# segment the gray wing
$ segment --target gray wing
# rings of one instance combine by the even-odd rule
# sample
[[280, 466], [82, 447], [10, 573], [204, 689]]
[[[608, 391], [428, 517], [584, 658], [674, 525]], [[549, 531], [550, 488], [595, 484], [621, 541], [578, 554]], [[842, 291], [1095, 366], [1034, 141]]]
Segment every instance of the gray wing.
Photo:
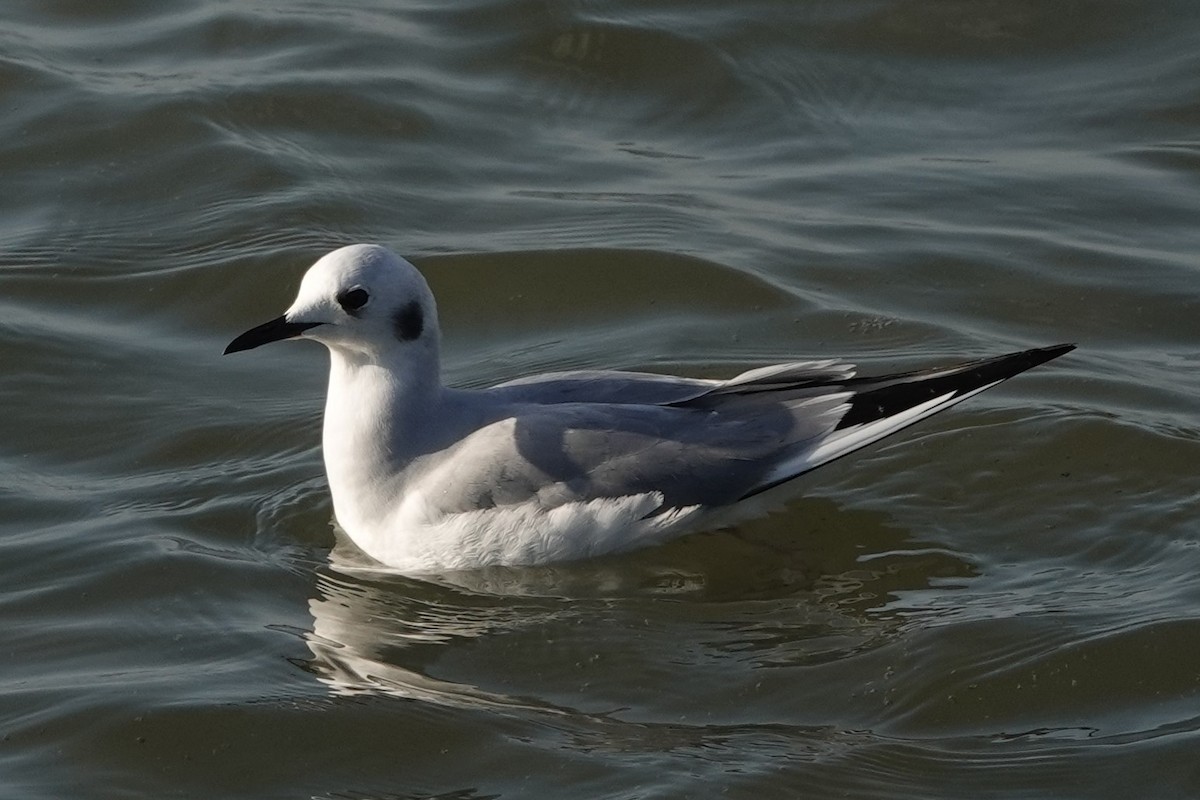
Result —
[[831, 384], [848, 379], [855, 373], [852, 365], [832, 360], [794, 362], [753, 369], [728, 380], [708, 380], [640, 372], [585, 370], [548, 373], [502, 383], [486, 391], [495, 398], [516, 403], [554, 404], [567, 403], [591, 403], [649, 405], [682, 404], [704, 397], [738, 396]]
[[800, 362], [752, 370], [723, 383], [634, 373], [577, 372], [546, 375], [504, 385], [488, 392], [490, 399], [522, 399], [504, 419], [481, 428], [435, 458], [453, 473], [453, 486], [438, 494], [445, 511], [463, 511], [536, 499], [549, 508], [572, 501], [661, 491], [664, 508], [727, 505], [773, 488], [823, 464], [872, 443], [1031, 368], [1075, 349], [1068, 343], [940, 368], [858, 379], [849, 365], [832, 361]]
[[447, 513], [536, 501], [548, 509], [569, 502], [660, 492], [664, 507], [719, 506], [735, 502], [768, 478], [781, 460], [798, 450], [810, 447], [831, 431], [848, 408], [845, 393], [829, 393], [792, 404], [761, 405], [748, 414], [709, 408], [582, 404], [527, 405], [514, 410], [514, 415], [479, 429], [422, 469], [452, 470], [453, 482], [441, 490], [435, 503]]

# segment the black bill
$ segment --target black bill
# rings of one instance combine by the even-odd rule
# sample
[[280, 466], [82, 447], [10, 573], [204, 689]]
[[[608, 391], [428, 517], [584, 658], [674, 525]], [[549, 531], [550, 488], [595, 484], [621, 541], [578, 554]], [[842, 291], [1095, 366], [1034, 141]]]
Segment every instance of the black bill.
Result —
[[224, 354], [228, 354], [255, 348], [268, 343], [298, 336], [304, 331], [320, 324], [315, 322], [290, 322], [283, 315], [268, 322], [251, 329], [236, 337], [224, 350]]

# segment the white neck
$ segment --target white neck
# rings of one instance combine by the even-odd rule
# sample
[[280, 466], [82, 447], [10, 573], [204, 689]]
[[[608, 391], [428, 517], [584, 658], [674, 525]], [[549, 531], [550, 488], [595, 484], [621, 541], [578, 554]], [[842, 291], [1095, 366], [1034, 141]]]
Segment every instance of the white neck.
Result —
[[424, 452], [423, 435], [441, 406], [442, 389], [439, 382], [436, 348], [404, 348], [372, 358], [330, 347], [331, 367], [323, 430], [324, 458], [336, 515], [343, 528], [357, 538], [376, 529], [403, 490], [404, 469]]

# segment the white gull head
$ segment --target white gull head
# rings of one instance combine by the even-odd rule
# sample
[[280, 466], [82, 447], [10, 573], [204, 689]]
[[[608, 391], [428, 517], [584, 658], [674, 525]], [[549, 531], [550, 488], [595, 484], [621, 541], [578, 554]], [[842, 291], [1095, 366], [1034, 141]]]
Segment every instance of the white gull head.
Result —
[[356, 360], [378, 361], [416, 350], [436, 360], [440, 336], [434, 299], [425, 279], [412, 264], [380, 246], [359, 244], [341, 248], [326, 255], [313, 264], [303, 278], [296, 299], [282, 317], [251, 330], [234, 340], [226, 349], [227, 353], [252, 348], [271, 341], [298, 336], [319, 341], [344, 357]]

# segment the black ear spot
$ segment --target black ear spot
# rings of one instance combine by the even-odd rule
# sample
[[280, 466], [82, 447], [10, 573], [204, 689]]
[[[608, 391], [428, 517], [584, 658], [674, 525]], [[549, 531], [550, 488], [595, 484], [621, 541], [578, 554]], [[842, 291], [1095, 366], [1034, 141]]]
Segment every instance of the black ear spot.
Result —
[[353, 316], [358, 316], [357, 312], [363, 308], [370, 298], [368, 292], [361, 287], [356, 286], [338, 293], [336, 299], [341, 308], [349, 314]]
[[424, 314], [418, 301], [414, 300], [401, 307], [393, 316], [393, 328], [395, 337], [401, 341], [411, 341], [420, 337], [424, 326]]

